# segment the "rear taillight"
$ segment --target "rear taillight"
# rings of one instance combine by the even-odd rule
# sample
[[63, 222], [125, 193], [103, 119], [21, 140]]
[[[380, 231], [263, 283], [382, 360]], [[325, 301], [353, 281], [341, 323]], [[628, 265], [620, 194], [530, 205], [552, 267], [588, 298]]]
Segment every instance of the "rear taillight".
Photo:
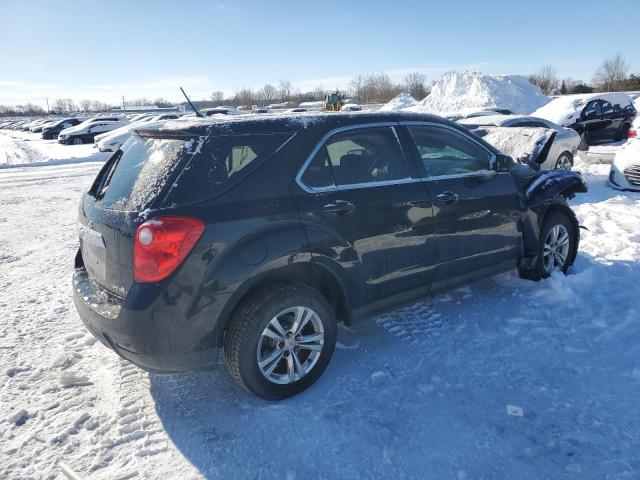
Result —
[[627, 133], [627, 138], [631, 139], [632, 138], [636, 138], [638, 134], [636, 130], [632, 129], [629, 129]]
[[162, 280], [169, 276], [183, 261], [204, 232], [205, 226], [201, 220], [181, 217], [156, 217], [141, 224], [135, 231], [133, 260], [134, 266], [134, 280], [141, 282], [154, 282]]

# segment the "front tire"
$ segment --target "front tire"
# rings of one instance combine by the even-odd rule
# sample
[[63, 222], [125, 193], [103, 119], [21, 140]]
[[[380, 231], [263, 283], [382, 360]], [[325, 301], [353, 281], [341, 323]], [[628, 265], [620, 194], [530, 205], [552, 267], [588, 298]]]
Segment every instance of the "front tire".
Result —
[[573, 156], [568, 152], [563, 152], [558, 158], [554, 169], [565, 170], [571, 170], [573, 166]]
[[73, 145], [82, 145], [84, 142], [82, 138], [80, 137], [76, 137], [78, 138], [74, 138], [72, 142]]
[[258, 289], [239, 305], [232, 317], [225, 336], [224, 349], [228, 370], [236, 382], [251, 393], [268, 400], [280, 400], [298, 394], [313, 384], [321, 375], [330, 361], [336, 342], [336, 323], [333, 309], [319, 292], [303, 285], [279, 284]]
[[533, 280], [538, 280], [549, 277], [554, 270], [559, 270], [566, 274], [569, 267], [573, 264], [577, 251], [578, 237], [572, 220], [568, 214], [556, 211], [551, 213], [545, 217], [541, 228], [540, 233], [536, 264], [532, 270], [520, 271], [521, 277]]

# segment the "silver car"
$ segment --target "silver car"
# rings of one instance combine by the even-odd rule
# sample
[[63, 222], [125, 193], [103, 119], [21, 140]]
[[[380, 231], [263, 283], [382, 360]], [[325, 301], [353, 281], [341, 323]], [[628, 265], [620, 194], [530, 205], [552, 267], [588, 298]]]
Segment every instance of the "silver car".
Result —
[[547, 156], [546, 160], [541, 166], [541, 168], [548, 169], [562, 169], [569, 170], [573, 167], [574, 158], [581, 140], [579, 134], [572, 129], [563, 127], [552, 122], [541, 118], [521, 115], [492, 115], [462, 119], [456, 122], [471, 130], [482, 127], [529, 127], [551, 129], [557, 132], [555, 139]]

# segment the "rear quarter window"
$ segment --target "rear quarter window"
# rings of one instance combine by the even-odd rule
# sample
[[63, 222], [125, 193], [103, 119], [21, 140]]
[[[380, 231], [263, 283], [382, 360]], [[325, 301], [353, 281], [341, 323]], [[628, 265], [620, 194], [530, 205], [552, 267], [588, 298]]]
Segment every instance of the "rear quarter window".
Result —
[[254, 170], [275, 153], [292, 137], [293, 133], [266, 133], [264, 134], [236, 135], [222, 135], [214, 136], [205, 143], [199, 153], [193, 156], [178, 177], [175, 183], [167, 195], [166, 204], [172, 206], [188, 204], [211, 198], [230, 188]]

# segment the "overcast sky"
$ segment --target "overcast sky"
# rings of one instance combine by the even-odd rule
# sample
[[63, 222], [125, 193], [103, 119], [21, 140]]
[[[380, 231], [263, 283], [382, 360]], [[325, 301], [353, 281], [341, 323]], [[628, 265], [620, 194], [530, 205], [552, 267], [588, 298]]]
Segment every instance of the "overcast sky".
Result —
[[640, 72], [640, 6], [637, 0], [619, 0], [614, 3], [575, 0], [523, 2], [511, 1], [335, 1], [211, 1], [117, 0], [0, 0], [0, 104], [15, 104], [67, 97], [79, 100], [84, 98], [119, 103], [122, 96], [181, 99], [178, 86], [183, 86], [196, 100], [208, 97], [214, 89], [229, 92], [242, 87], [258, 88], [285, 78], [301, 89], [346, 87], [353, 74], [386, 71], [397, 81], [409, 71], [424, 71], [430, 83], [446, 71], [472, 69], [489, 73], [526, 74], [536, 71], [544, 64], [552, 64], [560, 77], [590, 80], [603, 59], [620, 52], [630, 64], [632, 72]]

